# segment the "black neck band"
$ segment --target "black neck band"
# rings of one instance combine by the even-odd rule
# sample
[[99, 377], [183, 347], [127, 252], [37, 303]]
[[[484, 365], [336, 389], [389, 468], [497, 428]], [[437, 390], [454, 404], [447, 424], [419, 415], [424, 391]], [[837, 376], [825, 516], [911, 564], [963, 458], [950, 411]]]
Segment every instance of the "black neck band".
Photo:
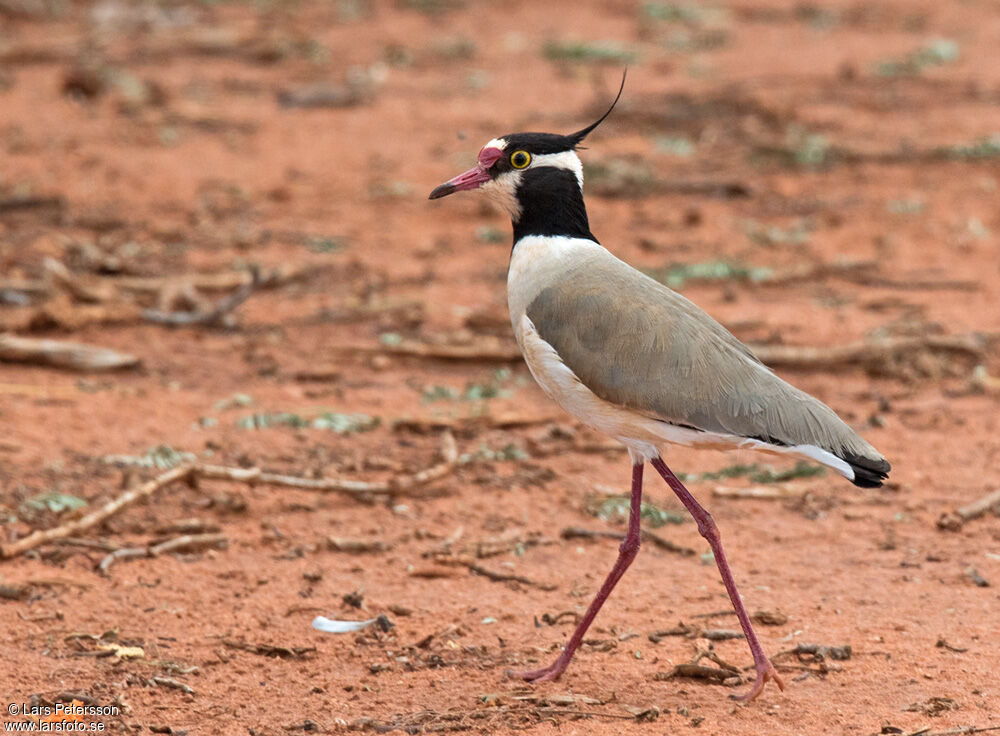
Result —
[[577, 237], [597, 241], [589, 229], [589, 223], [581, 188], [574, 172], [560, 168], [547, 166], [525, 171], [516, 194], [521, 210], [520, 215], [516, 221], [512, 221], [515, 242], [528, 235]]

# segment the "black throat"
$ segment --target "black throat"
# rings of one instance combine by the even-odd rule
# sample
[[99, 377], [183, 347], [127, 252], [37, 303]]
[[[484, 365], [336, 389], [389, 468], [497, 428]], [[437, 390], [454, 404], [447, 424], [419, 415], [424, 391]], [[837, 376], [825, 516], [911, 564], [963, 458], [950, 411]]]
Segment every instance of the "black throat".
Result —
[[528, 235], [547, 236], [562, 236], [597, 240], [590, 231], [588, 218], [581, 188], [575, 174], [571, 171], [557, 167], [546, 166], [526, 170], [517, 189], [516, 196], [521, 209], [520, 216], [512, 221], [514, 243]]

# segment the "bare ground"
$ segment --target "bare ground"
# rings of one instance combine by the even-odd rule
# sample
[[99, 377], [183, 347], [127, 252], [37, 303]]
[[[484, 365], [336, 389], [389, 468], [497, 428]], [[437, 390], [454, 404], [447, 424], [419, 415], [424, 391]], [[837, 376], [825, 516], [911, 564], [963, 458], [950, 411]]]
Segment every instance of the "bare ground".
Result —
[[[928, 734], [1000, 729], [1000, 694], [996, 682], [1000, 520], [992, 511], [965, 522], [944, 516], [1000, 487], [995, 335], [1000, 331], [997, 186], [1000, 173], [1000, 12], [992, 2], [636, 4], [429, 2], [69, 4], [4, 0], [0, 15], [0, 332], [100, 345], [134, 355], [142, 366], [106, 374], [0, 362], [0, 497], [5, 545], [90, 512], [164, 469], [134, 463], [205, 462], [299, 476], [390, 482], [439, 463], [443, 431], [452, 431], [462, 460], [437, 480], [392, 494], [341, 494], [212, 480], [173, 485], [76, 536], [85, 543], [43, 545], [1, 562], [2, 690], [11, 702], [49, 704], [60, 699], [119, 706], [119, 716], [88, 721], [113, 732], [272, 734], [358, 730], [716, 734]], [[759, 631], [790, 686], [742, 706], [728, 698], [742, 686], [666, 676], [706, 649], [740, 668], [751, 664], [744, 641], [705, 639], [705, 631], [737, 629], [718, 575], [690, 521], [653, 530], [694, 556], [646, 544], [562, 681], [530, 687], [504, 679], [503, 671], [552, 659], [614, 559], [615, 540], [561, 537], [568, 527], [621, 532], [623, 520], [593, 515], [605, 495], [627, 490], [627, 456], [551, 406], [510, 351], [504, 285], [510, 238], [504, 217], [471, 195], [427, 203], [429, 189], [466, 167], [485, 140], [516, 129], [576, 130], [608, 104], [624, 63], [631, 66], [624, 101], [584, 151], [592, 229], [616, 255], [657, 272], [762, 351], [791, 346], [822, 348], [778, 370], [831, 405], [889, 457], [895, 470], [885, 489], [862, 492], [829, 473], [767, 482], [761, 468], [792, 469], [766, 456], [671, 450], [666, 459], [716, 515], [750, 610], [773, 613]], [[205, 316], [243, 280], [254, 263], [266, 280], [244, 303], [204, 325], [166, 327], [143, 309]], [[221, 544], [100, 565], [112, 549], [144, 546], [192, 531], [223, 536]], [[394, 627], [333, 636], [310, 628], [314, 615], [357, 621], [385, 614]], [[924, 345], [885, 356], [886, 339], [980, 335], [963, 351]], [[681, 509], [655, 475], [647, 480], [648, 500], [666, 512]], [[442, 344], [474, 355], [469, 361], [400, 354]], [[803, 644], [851, 648], [848, 659], [787, 654]], [[855, 344], [882, 346], [846, 363], [824, 349]], [[198, 274], [220, 274], [229, 286], [212, 290]]]

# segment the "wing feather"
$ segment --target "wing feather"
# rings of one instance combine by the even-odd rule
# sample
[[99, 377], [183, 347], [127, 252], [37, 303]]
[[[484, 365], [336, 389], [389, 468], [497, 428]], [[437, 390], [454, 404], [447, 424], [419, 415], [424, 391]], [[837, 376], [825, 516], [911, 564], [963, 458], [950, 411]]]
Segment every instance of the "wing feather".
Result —
[[540, 290], [525, 310], [543, 339], [551, 345], [567, 365], [591, 391], [604, 400], [668, 422], [707, 431], [758, 439], [780, 445], [813, 445], [842, 456], [846, 455], [884, 462], [882, 456], [823, 403], [783, 381], [759, 361], [745, 345], [691, 301], [625, 264], [602, 249], [577, 260], [562, 276]]

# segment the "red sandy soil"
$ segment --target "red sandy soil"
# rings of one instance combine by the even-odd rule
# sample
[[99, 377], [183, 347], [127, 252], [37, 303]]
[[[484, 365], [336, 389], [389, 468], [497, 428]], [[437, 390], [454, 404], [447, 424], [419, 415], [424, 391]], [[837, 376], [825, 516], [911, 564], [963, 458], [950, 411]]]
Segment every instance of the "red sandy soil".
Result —
[[[998, 148], [957, 149], [1000, 132], [1000, 9], [994, 2], [792, 3], [733, 0], [676, 20], [651, 20], [638, 3], [333, 2], [232, 4], [0, 2], [0, 198], [61, 197], [61, 205], [0, 211], [0, 282], [40, 279], [48, 256], [88, 279], [104, 253], [127, 275], [161, 276], [304, 265], [308, 278], [256, 293], [234, 313], [235, 326], [170, 328], [136, 319], [32, 330], [17, 320], [38, 306], [0, 306], [0, 318], [23, 334], [97, 344], [136, 354], [141, 370], [81, 375], [32, 365], [0, 364], [0, 499], [5, 543], [92, 510], [157, 471], [122, 471], [102, 459], [165, 445], [209, 461], [298, 475], [383, 480], [437, 463], [440, 431], [392, 426], [400, 417], [471, 419], [455, 431], [459, 451], [479, 458], [411, 494], [367, 504], [348, 496], [210, 481], [171, 487], [78, 536], [110, 545], [145, 545], [174, 521], [195, 517], [219, 528], [226, 548], [119, 561], [101, 576], [99, 547], [45, 545], [0, 564], [1, 581], [21, 597], [0, 602], [0, 691], [11, 702], [50, 703], [68, 691], [120, 710], [120, 716], [88, 721], [117, 733], [275, 734], [369, 730], [556, 733], [869, 734], [999, 727], [1000, 520], [991, 512], [952, 531], [937, 528], [940, 515], [998, 489], [1000, 426], [996, 383], [971, 381], [975, 364], [1000, 373], [997, 356], [918, 353], [878, 364], [779, 370], [784, 377], [830, 404], [886, 454], [895, 469], [886, 488], [864, 492], [830, 473], [766, 485], [787, 497], [753, 500], [718, 493], [761, 485], [741, 477], [690, 482], [717, 519], [749, 609], [782, 613], [787, 622], [758, 629], [772, 656], [804, 644], [852, 647], [849, 660], [817, 663], [778, 657], [788, 685], [744, 706], [729, 699], [738, 687], [664, 676], [705, 648], [742, 667], [752, 663], [744, 641], [647, 635], [677, 626], [736, 629], [721, 582], [691, 521], [656, 531], [698, 554], [686, 557], [646, 544], [561, 681], [536, 685], [508, 681], [504, 669], [545, 664], [572, 631], [572, 615], [547, 626], [542, 615], [582, 611], [616, 556], [616, 540], [560, 540], [566, 526], [620, 532], [624, 525], [588, 514], [588, 497], [627, 490], [628, 457], [551, 406], [520, 363], [451, 362], [377, 354], [381, 336], [509, 339], [505, 300], [508, 224], [472, 194], [426, 202], [430, 188], [465, 168], [485, 140], [515, 130], [575, 131], [598, 114], [616, 90], [621, 65], [546, 59], [545, 42], [612, 40], [637, 53], [619, 111], [588, 141], [585, 162], [647, 167], [634, 192], [589, 173], [591, 228], [614, 253], [643, 268], [724, 260], [777, 270], [863, 259], [865, 279], [819, 273], [768, 286], [734, 279], [687, 283], [683, 291], [748, 342], [812, 346], [842, 345], [875, 337], [1000, 332]], [[237, 426], [248, 414], [286, 411], [310, 418], [326, 410], [379, 416], [379, 427], [350, 435], [314, 428]], [[789, 467], [765, 456], [670, 449], [666, 460], [677, 471], [695, 475], [755, 461]], [[349, 78], [359, 92], [346, 106], [305, 109], [280, 105], [277, 94], [318, 82], [343, 88]], [[309, 626], [314, 615], [355, 620], [386, 614], [395, 626], [387, 633], [324, 635]], [[497, 581], [432, 557], [474, 559], [480, 542], [500, 539], [499, 554], [474, 560], [483, 568], [553, 586]], [[664, 181], [736, 182], [747, 197], [654, 188], [647, 172]], [[500, 397], [424, 400], [426, 387], [497, 383]], [[959, 53], [918, 56], [909, 74], [877, 67], [935, 43], [953, 40]], [[82, 511], [39, 511], [27, 502], [49, 492], [85, 499]], [[328, 548], [328, 537], [383, 542], [382, 551], [349, 554]], [[680, 509], [659, 478], [647, 473], [647, 499], [666, 510]], [[111, 639], [143, 650], [140, 658], [94, 656]], [[307, 649], [298, 656], [268, 656], [231, 643]], [[194, 694], [154, 682], [154, 676], [183, 682]], [[527, 426], [499, 427], [499, 416], [519, 416]], [[248, 406], [219, 404], [239, 393], [251, 398]], [[62, 296], [63, 314], [87, 306]]]

